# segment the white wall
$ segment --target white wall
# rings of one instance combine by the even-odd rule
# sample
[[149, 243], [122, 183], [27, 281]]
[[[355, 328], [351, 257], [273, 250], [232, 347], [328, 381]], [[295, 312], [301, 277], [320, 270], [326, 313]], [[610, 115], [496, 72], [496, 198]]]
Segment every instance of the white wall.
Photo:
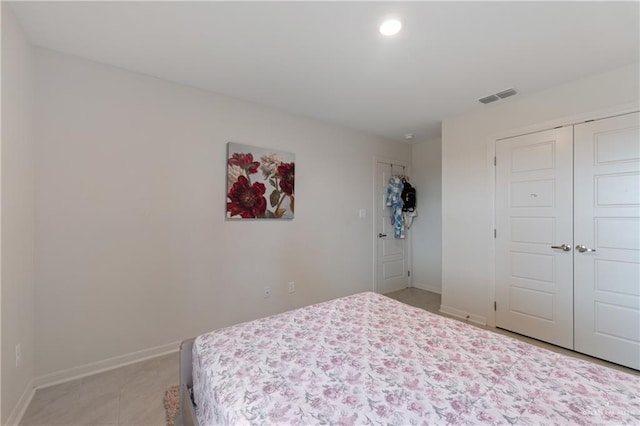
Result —
[[639, 101], [638, 63], [616, 70], [582, 79], [525, 97], [516, 97], [495, 103], [475, 112], [443, 120], [442, 207], [443, 227], [442, 242], [442, 309], [452, 313], [469, 314], [479, 322], [488, 317], [489, 293], [492, 264], [490, 246], [492, 239], [493, 225], [491, 201], [494, 192], [490, 184], [490, 170], [488, 142], [495, 133], [530, 126], [562, 118], [605, 109], [616, 110], [615, 106]]
[[[216, 328], [309, 304], [373, 288], [373, 156], [409, 161], [411, 147], [244, 102], [49, 51], [37, 50], [36, 158], [37, 162], [37, 274], [36, 307], [37, 375], [45, 375], [168, 344]], [[226, 167], [226, 143], [230, 141], [288, 151], [296, 154], [296, 212], [293, 221], [225, 221]], [[296, 281], [296, 293], [287, 294], [287, 281]], [[272, 286], [271, 299], [263, 299], [263, 286]], [[360, 207], [370, 212], [364, 220], [357, 217]]]
[[442, 230], [441, 203], [441, 139], [439, 138], [411, 145], [412, 151], [411, 167], [412, 173], [411, 180], [417, 191], [417, 205], [418, 215], [415, 219], [411, 229], [413, 249], [412, 286], [441, 294], [441, 234]]
[[[2, 84], [1, 181], [1, 288], [1, 374], [1, 425], [20, 415], [15, 412], [21, 398], [29, 394], [29, 384], [34, 376], [34, 238], [35, 218], [33, 112], [33, 51], [22, 33], [15, 16], [6, 2], [2, 2]], [[16, 368], [15, 349], [17, 344], [21, 344], [22, 360], [20, 366]]]

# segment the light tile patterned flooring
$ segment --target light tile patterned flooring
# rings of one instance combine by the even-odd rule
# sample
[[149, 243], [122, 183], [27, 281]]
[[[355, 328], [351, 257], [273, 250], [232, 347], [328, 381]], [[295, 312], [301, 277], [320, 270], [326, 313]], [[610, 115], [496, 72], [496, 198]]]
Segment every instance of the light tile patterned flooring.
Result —
[[[164, 392], [170, 386], [178, 383], [179, 355], [175, 353], [134, 364], [84, 378], [38, 390], [35, 395], [20, 424], [25, 426], [46, 425], [71, 425], [75, 426], [94, 425], [161, 426], [165, 424], [165, 413], [163, 405]], [[389, 297], [434, 313], [438, 313], [441, 301], [440, 295], [414, 288], [407, 289], [387, 294]], [[586, 359], [640, 376], [640, 372], [598, 360], [503, 330], [486, 328], [551, 350]]]

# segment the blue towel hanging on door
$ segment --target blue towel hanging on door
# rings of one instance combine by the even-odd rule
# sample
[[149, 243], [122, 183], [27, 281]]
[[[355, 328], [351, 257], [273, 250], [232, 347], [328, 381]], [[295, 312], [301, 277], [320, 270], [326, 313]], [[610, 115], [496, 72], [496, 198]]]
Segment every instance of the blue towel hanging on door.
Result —
[[401, 196], [404, 186], [402, 179], [398, 176], [392, 176], [389, 180], [387, 191], [386, 205], [391, 207], [393, 215], [394, 238], [405, 239], [405, 228], [402, 213], [403, 201]]

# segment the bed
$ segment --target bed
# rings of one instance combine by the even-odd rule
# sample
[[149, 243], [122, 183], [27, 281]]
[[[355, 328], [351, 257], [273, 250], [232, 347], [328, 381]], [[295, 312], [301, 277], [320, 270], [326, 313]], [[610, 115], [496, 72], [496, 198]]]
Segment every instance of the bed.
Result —
[[214, 331], [184, 342], [181, 349], [181, 379], [182, 421], [187, 425], [249, 424], [336, 425], [386, 424], [400, 425], [421, 424], [640, 424], [640, 377], [554, 352], [455, 320], [436, 315], [375, 293], [366, 292]]

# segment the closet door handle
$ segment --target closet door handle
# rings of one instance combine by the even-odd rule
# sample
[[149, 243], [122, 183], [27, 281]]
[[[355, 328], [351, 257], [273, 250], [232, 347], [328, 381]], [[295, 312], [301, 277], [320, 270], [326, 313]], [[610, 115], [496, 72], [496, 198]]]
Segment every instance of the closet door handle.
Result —
[[379, 233], [378, 236], [378, 238], [382, 238], [387, 236], [387, 234]]
[[561, 246], [551, 246], [552, 249], [560, 249], [566, 252], [571, 250], [571, 246], [566, 244], [562, 244]]
[[583, 245], [576, 245], [575, 249], [581, 253], [588, 252], [594, 252], [597, 250], [595, 249], [588, 248]]

